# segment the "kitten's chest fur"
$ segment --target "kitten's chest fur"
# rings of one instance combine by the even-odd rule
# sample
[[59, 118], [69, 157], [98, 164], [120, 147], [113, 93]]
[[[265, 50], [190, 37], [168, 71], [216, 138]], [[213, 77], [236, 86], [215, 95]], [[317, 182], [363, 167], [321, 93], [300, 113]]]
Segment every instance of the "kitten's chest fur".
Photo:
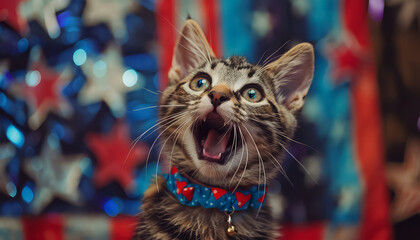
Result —
[[232, 215], [232, 223], [238, 230], [238, 234], [233, 237], [228, 237], [226, 231], [228, 226], [226, 214], [216, 209], [207, 209], [200, 207], [193, 207], [182, 205], [168, 190], [163, 176], [158, 178], [159, 191], [157, 190], [156, 185], [152, 185], [146, 193], [143, 200], [142, 211], [140, 219], [148, 224], [141, 224], [136, 235], [138, 239], [162, 239], [160, 240], [175, 239], [185, 240], [192, 239], [220, 240], [241, 239], [274, 239], [278, 236], [277, 225], [272, 219], [269, 209], [267, 205], [261, 209], [256, 218], [257, 209], [251, 209], [237, 212]]

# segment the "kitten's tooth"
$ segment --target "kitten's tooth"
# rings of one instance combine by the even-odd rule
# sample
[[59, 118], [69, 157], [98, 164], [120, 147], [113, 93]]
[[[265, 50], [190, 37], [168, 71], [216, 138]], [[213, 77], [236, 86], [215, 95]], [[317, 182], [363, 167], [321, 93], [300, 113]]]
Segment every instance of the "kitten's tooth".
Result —
[[222, 154], [220, 153], [219, 152], [218, 159], [220, 159]]

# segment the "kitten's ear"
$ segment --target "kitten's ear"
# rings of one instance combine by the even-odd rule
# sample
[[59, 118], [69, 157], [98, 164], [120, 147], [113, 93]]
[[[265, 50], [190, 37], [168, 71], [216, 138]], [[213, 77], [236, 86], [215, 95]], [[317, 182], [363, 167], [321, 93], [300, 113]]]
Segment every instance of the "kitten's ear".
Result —
[[276, 90], [276, 96], [278, 103], [285, 105], [289, 110], [296, 111], [302, 108], [306, 96], [310, 87], [314, 73], [314, 53], [313, 46], [308, 43], [301, 43], [291, 49], [277, 60], [271, 63], [267, 66], [267, 70], [270, 75], [274, 77], [274, 83]]
[[194, 69], [198, 67], [206, 61], [210, 61], [210, 57], [211, 58], [215, 57], [214, 53], [209, 45], [203, 32], [198, 24], [194, 20], [189, 19], [185, 23], [182, 29], [181, 34], [175, 47], [174, 54], [172, 60], [172, 64], [171, 68], [169, 72], [169, 76], [170, 84], [176, 83], [177, 81], [181, 80], [185, 77]]

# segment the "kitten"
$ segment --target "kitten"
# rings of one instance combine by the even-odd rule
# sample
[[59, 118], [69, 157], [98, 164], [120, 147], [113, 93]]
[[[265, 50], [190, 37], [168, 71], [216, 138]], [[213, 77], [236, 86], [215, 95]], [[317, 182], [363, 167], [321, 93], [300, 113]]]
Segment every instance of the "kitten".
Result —
[[264, 66], [253, 65], [247, 62], [245, 58], [234, 56], [227, 59], [220, 59], [215, 56], [198, 24], [192, 20], [187, 20], [175, 48], [172, 64], [169, 74], [169, 84], [161, 96], [159, 113], [161, 129], [162, 151], [173, 167], [171, 173], [158, 177], [145, 193], [140, 215], [140, 222], [136, 238], [141, 239], [274, 239], [278, 238], [277, 223], [273, 221], [268, 205], [265, 201], [266, 184], [275, 177], [281, 167], [279, 161], [285, 153], [288, 142], [292, 138], [297, 124], [296, 115], [302, 107], [313, 77], [314, 67], [314, 55], [312, 45], [307, 43], [298, 44], [274, 62]]

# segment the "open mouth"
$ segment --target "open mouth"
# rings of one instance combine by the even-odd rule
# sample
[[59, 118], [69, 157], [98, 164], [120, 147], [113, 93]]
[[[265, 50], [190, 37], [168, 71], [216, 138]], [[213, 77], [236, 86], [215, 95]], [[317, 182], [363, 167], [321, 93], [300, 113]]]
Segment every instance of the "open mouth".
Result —
[[[194, 127], [193, 131], [196, 144], [198, 157], [200, 160], [204, 160], [212, 162], [219, 164], [225, 164], [229, 157], [230, 157], [233, 146], [239, 147], [239, 141], [238, 137], [234, 137], [234, 127], [226, 125], [222, 117], [218, 113], [212, 112], [207, 115], [206, 121], [201, 121]], [[236, 144], [233, 142], [236, 141]]]

